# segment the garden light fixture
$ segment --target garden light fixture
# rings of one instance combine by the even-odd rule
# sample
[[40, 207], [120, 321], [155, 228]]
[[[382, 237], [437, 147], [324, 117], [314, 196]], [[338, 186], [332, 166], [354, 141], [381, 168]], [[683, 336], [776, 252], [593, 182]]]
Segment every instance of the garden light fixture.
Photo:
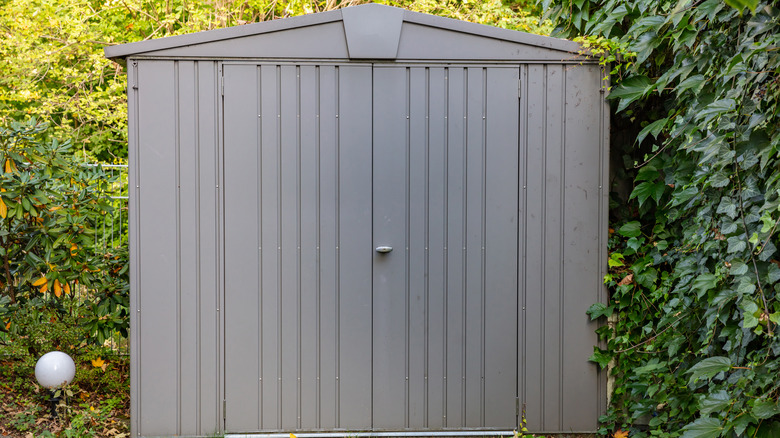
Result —
[[59, 403], [60, 399], [57, 389], [70, 383], [75, 375], [75, 364], [72, 358], [68, 354], [58, 351], [52, 351], [43, 355], [37, 362], [35, 368], [35, 376], [39, 384], [44, 387], [49, 389], [52, 397], [48, 400], [50, 404], [52, 418], [57, 418], [56, 408]]
[[52, 389], [69, 384], [75, 376], [75, 364], [71, 357], [65, 353], [58, 351], [53, 351], [45, 354], [37, 361], [35, 368], [35, 377], [40, 385], [47, 388]]

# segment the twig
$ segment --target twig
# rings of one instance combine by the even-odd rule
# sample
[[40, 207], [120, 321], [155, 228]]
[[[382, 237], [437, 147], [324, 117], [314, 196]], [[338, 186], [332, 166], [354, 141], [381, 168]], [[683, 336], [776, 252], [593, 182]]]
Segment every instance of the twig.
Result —
[[660, 332], [647, 339], [646, 340], [625, 349], [619, 350], [614, 351], [615, 354], [627, 352], [652, 341], [659, 336], [664, 333], [671, 328], [678, 322], [682, 319], [688, 315], [683, 315], [679, 317], [668, 326]]

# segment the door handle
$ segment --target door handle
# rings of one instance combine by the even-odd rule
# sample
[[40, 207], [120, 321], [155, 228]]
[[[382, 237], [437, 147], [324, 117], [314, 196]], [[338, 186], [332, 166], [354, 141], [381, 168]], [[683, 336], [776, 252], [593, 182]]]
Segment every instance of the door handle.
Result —
[[379, 246], [375, 249], [377, 253], [382, 253], [382, 254], [391, 252], [394, 249], [390, 246]]

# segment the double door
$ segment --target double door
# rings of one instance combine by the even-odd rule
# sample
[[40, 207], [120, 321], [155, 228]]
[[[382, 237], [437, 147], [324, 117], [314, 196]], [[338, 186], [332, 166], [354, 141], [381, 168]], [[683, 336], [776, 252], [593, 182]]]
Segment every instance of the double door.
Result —
[[435, 66], [380, 64], [227, 63], [223, 65], [224, 263], [224, 384], [226, 432], [321, 430], [371, 430], [514, 429], [518, 420], [518, 88], [519, 66]]

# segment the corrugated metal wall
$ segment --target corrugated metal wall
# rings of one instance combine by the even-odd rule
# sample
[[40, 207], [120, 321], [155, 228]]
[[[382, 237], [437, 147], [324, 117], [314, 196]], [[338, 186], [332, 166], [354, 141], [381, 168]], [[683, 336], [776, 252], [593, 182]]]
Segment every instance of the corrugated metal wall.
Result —
[[131, 377], [131, 420], [136, 434], [210, 434], [221, 428], [221, 326], [219, 314], [220, 289], [220, 226], [221, 200], [217, 189], [221, 176], [219, 165], [218, 72], [216, 62], [170, 61], [150, 61], [132, 62], [128, 72], [130, 125], [129, 129], [131, 274], [131, 354], [134, 365]]
[[[431, 429], [472, 427], [515, 428], [515, 397], [519, 397], [532, 431], [593, 431], [605, 401], [602, 377], [587, 359], [598, 340], [584, 310], [604, 297], [601, 279], [606, 248], [606, 122], [598, 65], [536, 64], [492, 66], [401, 66], [389, 64], [232, 64], [209, 61], [140, 60], [129, 71], [130, 94], [131, 224], [133, 333], [132, 418], [137, 434], [207, 434], [222, 429], [222, 398], [226, 398], [226, 431], [317, 429]], [[222, 67], [225, 81], [224, 115], [219, 96]], [[393, 245], [393, 252], [381, 256], [373, 251], [379, 245]]]
[[591, 431], [597, 428], [596, 420], [604, 408], [604, 383], [598, 374], [596, 365], [587, 361], [597, 340], [594, 325], [584, 313], [591, 304], [605, 299], [602, 281], [606, 257], [607, 152], [605, 111], [601, 87], [602, 71], [597, 65], [555, 64], [532, 64], [521, 66], [522, 97], [520, 101], [520, 141], [521, 193], [519, 289], [522, 315], [519, 330], [521, 345], [520, 392], [530, 430], [549, 432]]

